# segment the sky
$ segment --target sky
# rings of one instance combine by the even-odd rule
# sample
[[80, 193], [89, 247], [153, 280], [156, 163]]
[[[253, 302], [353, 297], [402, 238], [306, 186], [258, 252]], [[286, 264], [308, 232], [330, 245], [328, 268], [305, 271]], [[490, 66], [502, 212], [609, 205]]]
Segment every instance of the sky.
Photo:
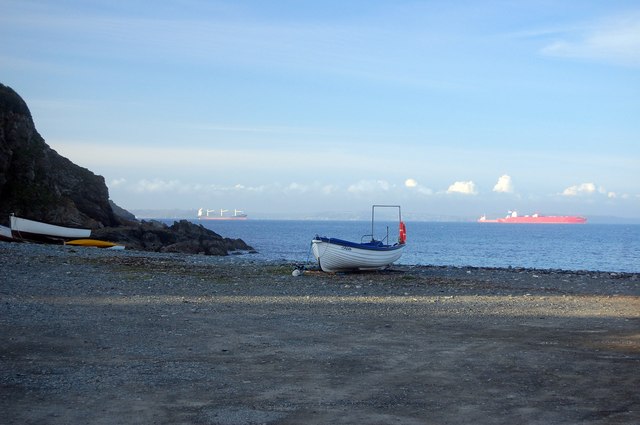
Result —
[[503, 216], [508, 212], [640, 218], [640, 3], [636, 1], [373, 1], [226, 1], [0, 0], [0, 82], [15, 89], [29, 105], [37, 130], [54, 150], [105, 178], [112, 199], [125, 209], [241, 209], [252, 217], [310, 217], [369, 210], [371, 204], [401, 204], [404, 212], [417, 218]]

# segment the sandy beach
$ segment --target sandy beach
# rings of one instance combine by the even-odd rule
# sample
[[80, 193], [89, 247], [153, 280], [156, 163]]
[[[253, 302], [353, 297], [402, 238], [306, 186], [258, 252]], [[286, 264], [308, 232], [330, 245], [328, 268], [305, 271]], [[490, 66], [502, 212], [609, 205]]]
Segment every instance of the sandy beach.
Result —
[[311, 270], [294, 278], [292, 264], [258, 262], [250, 255], [214, 257], [104, 250], [0, 242], [0, 323], [3, 343], [0, 349], [0, 406], [5, 424], [449, 424], [640, 424], [640, 275], [625, 273], [547, 270], [398, 266], [389, 271], [333, 275]]

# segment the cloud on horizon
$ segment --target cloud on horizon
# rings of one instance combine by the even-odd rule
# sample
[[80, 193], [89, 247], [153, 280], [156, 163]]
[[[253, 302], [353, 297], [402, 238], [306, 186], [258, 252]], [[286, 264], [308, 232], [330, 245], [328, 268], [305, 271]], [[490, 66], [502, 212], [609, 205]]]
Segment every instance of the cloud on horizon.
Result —
[[494, 192], [503, 193], [513, 193], [514, 189], [511, 176], [505, 174], [500, 177], [499, 178], [493, 189]]
[[346, 187], [346, 188], [330, 184], [322, 184], [318, 182], [310, 184], [304, 184], [296, 182], [285, 184], [276, 183], [256, 186], [248, 186], [240, 183], [231, 185], [205, 184], [184, 182], [178, 179], [165, 180], [160, 178], [146, 179], [141, 179], [134, 182], [129, 182], [123, 178], [117, 178], [110, 181], [108, 185], [110, 189], [141, 194], [146, 193], [154, 194], [167, 193], [185, 193], [200, 194], [229, 192], [244, 193], [279, 193], [283, 194], [298, 193], [318, 193], [326, 195], [336, 194], [340, 192], [355, 194], [370, 194], [378, 192], [388, 192], [397, 187], [384, 180], [361, 180]]
[[478, 194], [475, 183], [472, 181], [457, 181], [450, 185], [446, 192], [448, 194], [457, 193], [465, 195], [476, 195]]
[[574, 185], [567, 188], [562, 192], [562, 195], [567, 196], [576, 196], [584, 194], [591, 194], [596, 193], [597, 189], [594, 183], [583, 183], [578, 185]]
[[425, 195], [431, 195], [434, 193], [431, 189], [421, 185], [414, 179], [413, 178], [409, 178], [405, 180], [404, 186], [409, 189], [411, 190], [415, 190], [419, 193]]
[[[596, 194], [603, 195], [610, 199], [614, 199], [619, 197], [617, 193], [612, 191], [608, 191], [602, 186], [597, 186], [593, 183], [583, 183], [578, 185], [574, 185], [566, 188], [562, 193], [563, 196], [572, 197], [598, 195]], [[624, 200], [628, 198], [628, 195], [624, 194], [621, 196]]]
[[410, 188], [414, 188], [418, 186], [418, 182], [414, 179], [413, 178], [409, 178], [405, 180], [405, 187]]
[[387, 181], [383, 180], [361, 180], [354, 184], [350, 185], [347, 189], [348, 192], [355, 194], [368, 193], [372, 193], [380, 191], [389, 191], [392, 186]]

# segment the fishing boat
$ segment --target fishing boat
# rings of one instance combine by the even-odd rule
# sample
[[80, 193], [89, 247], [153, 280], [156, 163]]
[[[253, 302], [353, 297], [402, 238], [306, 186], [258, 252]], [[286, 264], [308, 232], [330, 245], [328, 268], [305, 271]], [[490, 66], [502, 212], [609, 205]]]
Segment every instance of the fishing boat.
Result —
[[[322, 270], [326, 272], [333, 272], [383, 269], [399, 259], [406, 244], [406, 226], [402, 220], [400, 205], [372, 205], [372, 227], [371, 234], [362, 236], [360, 243], [334, 238], [316, 236], [312, 241], [312, 252]], [[375, 212], [377, 208], [398, 208], [398, 227], [399, 231], [397, 243], [390, 244], [389, 239], [389, 231], [387, 226], [386, 236], [382, 240], [377, 240], [374, 235]], [[369, 238], [367, 242], [361, 242]]]
[[8, 227], [0, 225], [0, 241], [13, 241], [14, 239], [11, 232], [11, 229]]
[[509, 211], [508, 215], [504, 218], [492, 219], [488, 219], [483, 214], [477, 221], [480, 223], [497, 223], [520, 224], [583, 224], [587, 222], [586, 218], [578, 216], [547, 216], [536, 213], [529, 215], [520, 216], [516, 211]]
[[46, 242], [56, 242], [61, 243], [67, 239], [88, 238], [91, 233], [91, 229], [73, 228], [49, 224], [10, 215], [10, 221], [12, 237], [16, 239]]

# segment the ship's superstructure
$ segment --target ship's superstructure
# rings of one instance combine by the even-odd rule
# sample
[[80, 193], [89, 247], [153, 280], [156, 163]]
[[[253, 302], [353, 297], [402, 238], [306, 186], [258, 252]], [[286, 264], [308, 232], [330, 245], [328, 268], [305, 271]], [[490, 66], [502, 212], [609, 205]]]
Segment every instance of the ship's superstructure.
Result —
[[225, 209], [215, 210], [216, 209], [211, 210], [202, 208], [198, 208], [198, 220], [245, 220], [249, 217], [244, 212], [240, 210], [234, 209], [233, 215], [225, 214], [230, 211]]

